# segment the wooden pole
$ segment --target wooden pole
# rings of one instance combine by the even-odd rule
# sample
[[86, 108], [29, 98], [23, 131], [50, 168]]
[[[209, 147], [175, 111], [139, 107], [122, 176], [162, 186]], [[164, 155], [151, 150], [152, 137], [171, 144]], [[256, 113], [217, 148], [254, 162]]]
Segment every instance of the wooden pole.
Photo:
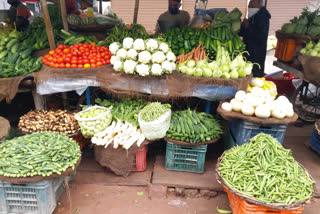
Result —
[[51, 50], [56, 48], [54, 37], [54, 36], [53, 32], [50, 18], [47, 6], [47, 1], [45, 0], [40, 0], [40, 2], [42, 10], [45, 23], [46, 29], [47, 34], [50, 47]]
[[139, 0], [135, 0], [134, 16], [133, 20], [133, 24], [137, 24], [138, 13], [139, 7]]
[[64, 28], [64, 30], [68, 31], [67, 15], [66, 5], [65, 0], [60, 0], [60, 3], [61, 15]]
[[99, 13], [102, 14], [103, 14], [102, 7], [102, 0], [100, 0], [99, 3]]

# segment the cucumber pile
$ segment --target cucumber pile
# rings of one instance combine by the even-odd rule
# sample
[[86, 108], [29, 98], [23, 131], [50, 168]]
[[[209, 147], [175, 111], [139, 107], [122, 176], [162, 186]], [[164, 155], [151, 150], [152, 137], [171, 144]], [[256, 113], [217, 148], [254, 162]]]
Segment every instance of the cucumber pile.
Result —
[[207, 114], [202, 112], [200, 113], [189, 109], [184, 111], [179, 111], [173, 112], [171, 119], [170, 127], [167, 133], [166, 137], [174, 140], [191, 143], [195, 143], [206, 142], [219, 137], [223, 132], [219, 123], [211, 114]]
[[0, 44], [0, 78], [4, 78], [18, 76], [23, 76], [36, 71], [40, 69], [42, 65], [41, 58], [37, 58], [32, 56], [33, 47], [31, 47], [27, 44], [23, 44], [17, 37], [9, 37], [11, 36], [1, 39]]
[[4, 141], [0, 146], [0, 175], [7, 177], [16, 177], [14, 178], [25, 177], [42, 176], [44, 177], [49, 176], [55, 173], [59, 175], [67, 169], [70, 168], [74, 169], [77, 162], [81, 155], [80, 147], [75, 141], [64, 135], [52, 132], [42, 132], [18, 137], [8, 141]]

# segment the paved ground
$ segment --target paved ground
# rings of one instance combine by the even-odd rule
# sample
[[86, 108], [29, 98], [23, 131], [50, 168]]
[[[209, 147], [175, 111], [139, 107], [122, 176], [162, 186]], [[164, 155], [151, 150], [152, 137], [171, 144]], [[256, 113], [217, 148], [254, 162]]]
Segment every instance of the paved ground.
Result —
[[[197, 174], [168, 171], [164, 169], [164, 145], [154, 145], [149, 154], [148, 164], [148, 168], [145, 172], [139, 173], [132, 173], [128, 178], [118, 177], [107, 171], [95, 163], [92, 156], [87, 152], [84, 158], [83, 163], [78, 172], [75, 179], [70, 183], [70, 200], [65, 192], [60, 199], [60, 204], [53, 214], [65, 214], [69, 213], [90, 214], [126, 214], [136, 213], [147, 214], [159, 214], [157, 213], [177, 214], [181, 213], [213, 214], [217, 213], [216, 208], [230, 210], [228, 199], [226, 195], [216, 181], [213, 171], [216, 157], [221, 151], [220, 145], [211, 146], [208, 152], [208, 157], [206, 163], [206, 174]], [[312, 126], [305, 126], [301, 128], [290, 126], [285, 137], [284, 146], [293, 150], [293, 154], [298, 161], [304, 165], [316, 181], [320, 182], [320, 156], [308, 148], [306, 145], [312, 130]], [[181, 187], [190, 188], [209, 189], [218, 191], [218, 195], [210, 199], [206, 199], [202, 197], [194, 198], [189, 198], [177, 196], [171, 191], [165, 199], [163, 188], [151, 188], [152, 184], [164, 184], [170, 187]], [[320, 206], [320, 198], [314, 198], [306, 207], [303, 214], [319, 214]], [[320, 188], [316, 186], [317, 191], [315, 196], [319, 197]]]

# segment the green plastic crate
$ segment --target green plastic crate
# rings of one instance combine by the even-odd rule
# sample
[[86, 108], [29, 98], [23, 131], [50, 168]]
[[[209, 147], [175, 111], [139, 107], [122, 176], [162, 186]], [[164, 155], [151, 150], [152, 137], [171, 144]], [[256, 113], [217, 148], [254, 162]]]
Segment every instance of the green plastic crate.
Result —
[[176, 171], [183, 171], [188, 172], [203, 173], [204, 171], [205, 158], [207, 149], [207, 145], [195, 146], [184, 146], [175, 144], [168, 142], [167, 141], [166, 152], [166, 156], [165, 165], [166, 169]]

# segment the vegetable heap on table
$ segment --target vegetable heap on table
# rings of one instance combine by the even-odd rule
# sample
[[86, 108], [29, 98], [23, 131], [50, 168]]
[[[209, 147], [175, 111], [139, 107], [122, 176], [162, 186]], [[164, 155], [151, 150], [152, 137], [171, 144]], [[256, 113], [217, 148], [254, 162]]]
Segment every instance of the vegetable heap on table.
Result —
[[179, 64], [177, 70], [188, 75], [199, 77], [207, 77], [222, 78], [229, 79], [242, 78], [252, 73], [253, 63], [246, 61], [242, 54], [240, 54], [235, 58], [232, 61], [228, 52], [225, 48], [219, 45], [217, 51], [216, 60], [209, 63], [207, 58], [203, 60], [198, 61], [192, 60], [188, 60]]
[[96, 46], [102, 46], [97, 44], [99, 44], [99, 42], [95, 36], [87, 36], [81, 35], [71, 31], [67, 31], [63, 29], [61, 29], [61, 30], [57, 37], [58, 40], [57, 44], [70, 45], [75, 45], [81, 43], [86, 43], [90, 44], [95, 43], [98, 45]]
[[145, 122], [149, 122], [157, 120], [163, 115], [170, 110], [171, 106], [170, 104], [162, 104], [159, 102], [154, 102], [147, 105], [141, 110], [140, 115], [141, 120]]
[[75, 117], [79, 124], [81, 129], [81, 131], [84, 137], [90, 137], [106, 129], [110, 124], [112, 120], [112, 115], [109, 109], [103, 107], [97, 106], [92, 106], [82, 111], [75, 115]]
[[21, 131], [25, 133], [32, 133], [46, 131], [59, 132], [60, 134], [64, 134], [68, 135], [77, 133], [79, 130], [79, 126], [77, 122], [74, 117], [75, 113], [70, 113], [65, 110], [51, 111], [40, 110], [42, 111], [35, 110], [29, 112], [20, 118], [18, 126]]
[[281, 30], [285, 32], [286, 33], [303, 35], [318, 36], [320, 35], [320, 15], [318, 15], [319, 11], [319, 10], [313, 11], [315, 12], [310, 12], [306, 7], [302, 12], [300, 17], [299, 18], [295, 17], [290, 22], [283, 25]]
[[199, 44], [198, 47], [193, 49], [190, 53], [186, 54], [179, 55], [177, 58], [177, 63], [179, 64], [184, 62], [188, 60], [193, 60], [198, 61], [203, 60], [208, 57], [206, 57], [206, 53], [203, 46], [201, 49], [201, 44]]
[[72, 45], [68, 46], [59, 44], [55, 50], [50, 50], [49, 54], [42, 57], [42, 62], [47, 65], [51, 67], [58, 68], [93, 68], [108, 64], [110, 63], [111, 54], [107, 47], [103, 46], [95, 46], [95, 43], [90, 44], [84, 43], [86, 44], [78, 43], [80, 44]]
[[231, 149], [225, 153], [221, 160], [218, 170], [227, 185], [237, 190], [243, 195], [255, 198], [261, 202], [270, 203], [278, 203], [288, 205], [298, 202], [302, 202], [311, 198], [313, 191], [313, 182], [309, 174], [301, 167], [299, 163], [295, 161], [290, 150], [285, 149], [276, 139], [269, 135], [262, 133], [251, 139], [251, 141], [242, 145]]
[[265, 78], [259, 78], [255, 77], [257, 78], [252, 78], [251, 81], [248, 86], [247, 91], [248, 92], [252, 92], [252, 90], [257, 90], [256, 87], [261, 88], [261, 89], [270, 93], [272, 99], [275, 99], [277, 95], [277, 86], [271, 81], [266, 81]]
[[40, 69], [42, 65], [41, 58], [37, 58], [32, 56], [33, 47], [28, 45], [29, 44], [24, 44], [20, 42], [21, 35], [22, 34], [14, 30], [9, 35], [9, 37], [2, 34], [0, 34], [0, 77], [3, 78], [18, 76], [23, 76], [36, 71]]
[[80, 148], [78, 144], [67, 136], [52, 132], [43, 132], [41, 133], [36, 133], [15, 138], [11, 140], [2, 142], [0, 145], [0, 175], [7, 177], [12, 177], [19, 178], [24, 177], [41, 176], [45, 177], [54, 174], [60, 174], [70, 168], [75, 169], [75, 165], [81, 156]]
[[145, 139], [145, 137], [142, 132], [138, 127], [139, 126], [138, 119], [139, 112], [149, 103], [143, 100], [136, 100], [124, 99], [119, 102], [112, 100], [102, 100], [98, 98], [94, 101], [99, 105], [107, 107], [111, 109], [113, 120], [112, 124], [106, 129], [99, 133], [94, 137], [92, 139], [92, 143], [98, 145], [107, 147], [113, 142], [113, 148], [117, 149], [119, 145], [128, 150], [135, 142], [139, 147]]
[[227, 14], [226, 12], [222, 11], [218, 11], [215, 15], [214, 19], [212, 22], [211, 26], [216, 28], [219, 27], [225, 26], [232, 30], [234, 32], [236, 32], [240, 30], [241, 24], [241, 18], [242, 14], [240, 10], [238, 8], [234, 8], [231, 12]]
[[108, 32], [107, 33], [107, 37], [104, 42], [105, 42], [105, 45], [108, 46], [113, 43], [116, 42], [122, 43], [125, 38], [129, 37], [134, 39], [134, 40], [139, 38], [141, 39], [145, 39], [149, 38], [149, 36], [146, 30], [142, 25], [137, 24], [133, 24], [129, 27], [125, 26], [119, 26], [117, 25]]
[[201, 113], [194, 111], [188, 110], [183, 111], [177, 111], [172, 113], [170, 127], [167, 133], [166, 137], [174, 140], [191, 143], [195, 143], [206, 142], [219, 137], [223, 132], [219, 123], [211, 114]]
[[228, 102], [224, 102], [221, 106], [223, 110], [227, 111], [231, 111], [240, 112], [247, 116], [254, 116], [265, 119], [271, 117], [278, 119], [283, 119], [287, 117], [289, 118], [294, 116], [293, 106], [288, 99], [284, 96], [280, 96], [274, 101], [269, 91], [265, 91], [258, 87], [254, 87], [251, 91], [247, 93], [241, 90], [236, 93], [235, 98]]
[[305, 47], [300, 50], [300, 53], [311, 56], [320, 57], [320, 42], [319, 40], [317, 44], [314, 44], [311, 40]]
[[137, 74], [141, 76], [153, 75], [157, 76], [161, 75], [165, 73], [170, 75], [176, 68], [176, 63], [175, 65], [176, 58], [175, 54], [172, 52], [167, 43], [154, 39], [143, 40], [143, 39], [135, 39], [128, 37], [124, 39], [122, 44], [117, 42], [113, 43], [109, 46], [110, 51], [114, 56], [111, 57], [111, 63], [115, 71], [120, 72], [124, 72], [127, 74]]
[[190, 27], [176, 28], [169, 29], [162, 37], [166, 40], [175, 55], [180, 55], [189, 53], [201, 43], [205, 50], [208, 57], [213, 60], [216, 56], [219, 44], [225, 47], [231, 56], [235, 53], [240, 53], [245, 50], [245, 45], [241, 39], [237, 34], [233, 32], [227, 27], [215, 27], [213, 26], [208, 28], [200, 30], [201, 29], [194, 29]]
[[135, 142], [139, 148], [144, 141], [145, 137], [140, 129], [128, 122], [124, 122], [124, 123], [119, 120], [117, 122], [113, 121], [111, 125], [109, 127], [92, 138], [92, 143], [107, 148], [109, 144], [113, 143], [113, 148], [116, 149], [120, 146], [127, 150], [128, 150]]
[[[22, 40], [24, 46], [33, 47], [35, 51], [36, 50], [42, 50], [48, 48], [49, 48], [49, 44], [45, 25], [44, 20], [42, 17], [36, 17], [29, 26], [26, 31], [25, 30], [22, 34], [21, 42]], [[57, 4], [48, 4], [48, 10], [53, 31], [55, 40], [57, 41], [58, 37], [57, 36], [60, 30], [63, 26], [61, 17], [60, 8]]]
[[102, 100], [98, 98], [94, 101], [99, 105], [102, 106], [107, 107], [112, 110], [111, 111], [112, 115], [115, 121], [119, 120], [124, 123], [124, 122], [128, 122], [132, 124], [133, 126], [138, 127], [139, 125], [138, 118], [139, 112], [149, 103], [146, 101], [141, 99], [137, 100], [124, 99], [119, 102], [112, 100], [111, 101], [107, 100]]
[[111, 25], [111, 26], [119, 24], [123, 24], [122, 20], [118, 19], [117, 15], [116, 14], [108, 15], [104, 16], [104, 15], [95, 16], [94, 12], [92, 8], [87, 8], [87, 11], [79, 15], [73, 14], [68, 15], [67, 18], [68, 23], [72, 25], [84, 26], [97, 25]]

